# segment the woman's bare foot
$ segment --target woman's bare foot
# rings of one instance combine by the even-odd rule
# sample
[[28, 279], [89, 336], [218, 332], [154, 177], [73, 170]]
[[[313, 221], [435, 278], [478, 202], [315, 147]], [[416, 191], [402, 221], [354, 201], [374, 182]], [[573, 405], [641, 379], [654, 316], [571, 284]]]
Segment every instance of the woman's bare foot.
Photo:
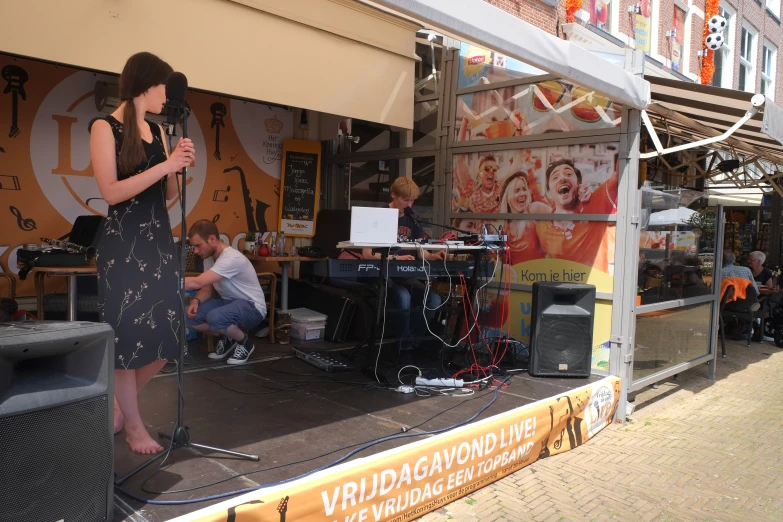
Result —
[[124, 416], [121, 410], [115, 395], [114, 402], [114, 435], [118, 434], [122, 429], [124, 424]]
[[154, 454], [163, 450], [162, 446], [155, 441], [149, 434], [143, 425], [136, 427], [130, 425], [126, 425], [126, 441], [129, 445], [132, 451], [141, 454]]
[[118, 434], [123, 428], [124, 422], [124, 418], [122, 413], [117, 407], [114, 412], [114, 435]]

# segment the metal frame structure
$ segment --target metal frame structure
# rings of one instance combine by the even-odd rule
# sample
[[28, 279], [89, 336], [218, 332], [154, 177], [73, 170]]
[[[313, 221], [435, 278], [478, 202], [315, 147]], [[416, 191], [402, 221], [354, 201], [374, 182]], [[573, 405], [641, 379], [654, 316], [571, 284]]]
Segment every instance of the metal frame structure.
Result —
[[[696, 175], [708, 178], [721, 170], [714, 168], [721, 152], [740, 159], [741, 166], [754, 166], [761, 175], [741, 180], [742, 174], [730, 173], [731, 179], [739, 186], [768, 184], [783, 196], [783, 190], [777, 183], [783, 172], [769, 170], [762, 162], [774, 165], [777, 152], [783, 149], [772, 137], [779, 131], [783, 134], [783, 125], [776, 122], [780, 113], [772, 103], [749, 95], [703, 86], [681, 86], [679, 82], [650, 78], [653, 104], [624, 104], [619, 127], [582, 132], [564, 132], [461, 142], [456, 139], [456, 119], [459, 96], [496, 89], [522, 86], [559, 78], [557, 67], [544, 68], [550, 73], [464, 88], [459, 87], [459, 41], [447, 36], [438, 37], [442, 52], [436, 75], [418, 82], [437, 81], [437, 92], [425, 95], [415, 94], [415, 103], [438, 102], [438, 117], [434, 143], [376, 151], [324, 155], [328, 164], [349, 164], [354, 162], [434, 157], [434, 192], [432, 220], [443, 224], [456, 218], [542, 220], [551, 219], [551, 215], [488, 214], [452, 212], [450, 200], [455, 156], [460, 154], [580, 144], [619, 143], [619, 182], [616, 215], [572, 215], [568, 219], [614, 224], [616, 239], [612, 293], [598, 293], [598, 301], [612, 304], [610, 343], [610, 373], [622, 378], [624, 382], [616, 418], [624, 421], [629, 410], [627, 400], [629, 393], [703, 363], [710, 363], [710, 378], [714, 377], [717, 340], [723, 214], [720, 208], [717, 223], [713, 294], [706, 296], [636, 307], [641, 217], [640, 162], [654, 157], [673, 171], [688, 167]], [[702, 303], [712, 303], [708, 352], [696, 358], [633, 381], [633, 371], [637, 313], [672, 309]], [[445, 11], [447, 2], [439, 0], [377, 0], [372, 3], [392, 8], [415, 19], [451, 30], [450, 34], [487, 48], [493, 48], [492, 36], [472, 22], [456, 20]], [[631, 85], [639, 87], [644, 80], [645, 55], [642, 51], [626, 50], [622, 73], [618, 74], [616, 64], [609, 72]], [[728, 122], [705, 115], [707, 103], [687, 96], [689, 90], [701, 89], [711, 101], [731, 98], [734, 104], [728, 113], [736, 119]], [[494, 46], [498, 51], [526, 62], [511, 38], [497, 35], [508, 48]], [[618, 90], [593, 76], [585, 86], [611, 96]], [[647, 144], [642, 142], [643, 126], [648, 132], [656, 151], [647, 153]], [[631, 94], [614, 97], [615, 101], [638, 100], [643, 88]], [[679, 165], [673, 167], [665, 155], [680, 151]], [[550, 49], [533, 56], [533, 60], [554, 56], [558, 51]], [[565, 80], [573, 82], [585, 71], [581, 66], [575, 75], [573, 69]], [[512, 290], [531, 291], [531, 285], [512, 284]], [[477, 3], [482, 15], [490, 18], [496, 15], [483, 7]], [[746, 104], [740, 114], [736, 114], [740, 103]], [[659, 137], [659, 133], [666, 134], [666, 145]], [[452, 11], [456, 4], [448, 2]]]

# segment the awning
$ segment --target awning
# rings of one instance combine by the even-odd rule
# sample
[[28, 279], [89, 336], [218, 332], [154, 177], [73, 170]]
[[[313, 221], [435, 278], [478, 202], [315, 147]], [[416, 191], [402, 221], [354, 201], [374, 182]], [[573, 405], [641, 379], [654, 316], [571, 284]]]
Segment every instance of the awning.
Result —
[[[745, 92], [648, 76], [652, 91], [652, 102], [646, 111], [664, 148], [668, 148], [667, 141], [670, 137], [682, 143], [692, 143], [723, 135], [752, 110], [754, 93]], [[783, 145], [779, 139], [783, 134], [783, 111], [771, 100], [765, 98], [755, 113], [727, 138], [704, 145], [709, 149], [723, 151], [735, 157], [741, 156], [754, 164], [760, 160], [774, 165], [783, 159]]]
[[412, 128], [415, 72], [415, 35], [420, 26], [398, 17], [352, 0], [328, 1], [300, 0], [139, 0], [127, 1], [83, 0], [74, 3], [58, 0], [3, 2], [0, 48], [3, 52], [94, 70], [119, 73], [127, 57], [141, 50], [156, 53], [187, 76], [191, 87], [212, 92], [362, 119], [408, 129]]
[[481, 0], [361, 0], [367, 3], [380, 5], [409, 16], [416, 21], [463, 41], [494, 50], [587, 88], [594, 89], [627, 106], [642, 109], [646, 108], [650, 101], [650, 87], [646, 81], [576, 45], [560, 39], [541, 30], [517, 17]]

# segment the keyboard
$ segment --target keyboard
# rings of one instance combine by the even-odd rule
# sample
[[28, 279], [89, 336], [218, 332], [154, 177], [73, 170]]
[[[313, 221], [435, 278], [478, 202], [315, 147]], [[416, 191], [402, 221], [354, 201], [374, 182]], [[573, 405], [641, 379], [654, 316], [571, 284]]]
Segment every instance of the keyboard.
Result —
[[[346, 278], [369, 279], [379, 279], [380, 260], [360, 260], [330, 259], [317, 262], [313, 267], [313, 273], [318, 276], [337, 279]], [[425, 267], [429, 272], [430, 277], [458, 277], [459, 272], [468, 277], [473, 275], [474, 260], [468, 261], [447, 261], [445, 267], [443, 261], [431, 262]], [[421, 261], [391, 261], [387, 261], [389, 277], [394, 278], [426, 278], [427, 275]], [[493, 261], [484, 261], [483, 275], [492, 274]]]

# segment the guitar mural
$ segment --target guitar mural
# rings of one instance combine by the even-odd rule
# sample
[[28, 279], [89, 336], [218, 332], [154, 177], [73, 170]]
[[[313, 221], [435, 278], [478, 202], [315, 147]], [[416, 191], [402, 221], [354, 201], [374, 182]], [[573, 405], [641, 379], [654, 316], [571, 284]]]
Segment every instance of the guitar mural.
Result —
[[279, 512], [280, 516], [280, 522], [286, 522], [286, 516], [289, 498], [287, 495], [285, 498], [281, 500], [280, 504], [278, 505], [277, 510]]
[[[93, 118], [105, 116], [117, 108], [108, 106], [101, 112], [95, 107], [96, 82], [117, 84], [117, 76], [14, 57], [0, 53], [0, 130], [0, 208], [9, 224], [0, 239], [0, 271], [18, 275], [17, 252], [24, 244], [39, 242], [40, 237], [58, 238], [68, 234], [77, 216], [106, 214], [107, 205], [98, 191], [90, 158], [88, 124]], [[189, 121], [189, 133], [197, 148], [196, 163], [188, 170], [187, 216], [188, 224], [200, 219], [219, 219], [220, 233], [237, 249], [248, 231], [264, 233], [276, 226], [279, 200], [275, 192], [281, 176], [278, 144], [293, 137], [293, 112], [287, 109], [190, 90], [186, 99], [192, 111]], [[179, 236], [180, 209], [178, 199], [169, 202], [169, 215], [174, 235]], [[17, 296], [35, 296], [34, 281], [29, 279], [17, 282]], [[65, 292], [65, 282], [53, 280], [46, 287], [53, 292]], [[161, 121], [159, 116], [150, 116], [150, 120]]]

